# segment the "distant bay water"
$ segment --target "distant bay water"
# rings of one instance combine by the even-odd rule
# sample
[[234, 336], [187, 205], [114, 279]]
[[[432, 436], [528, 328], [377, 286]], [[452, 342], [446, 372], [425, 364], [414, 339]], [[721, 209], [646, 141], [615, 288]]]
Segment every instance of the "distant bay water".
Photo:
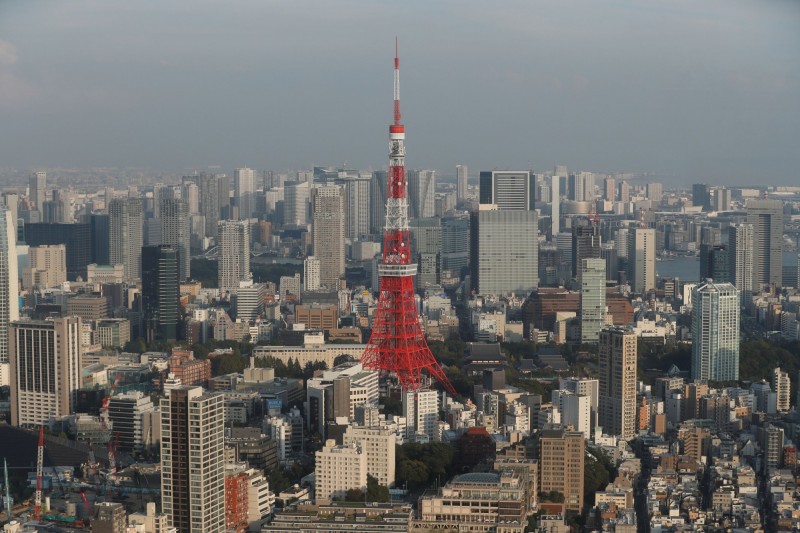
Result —
[[[656, 262], [656, 273], [659, 278], [672, 277], [677, 277], [681, 280], [686, 281], [699, 281], [700, 267], [699, 256], [680, 256]], [[785, 251], [783, 255], [783, 265], [797, 265], [797, 251]]]

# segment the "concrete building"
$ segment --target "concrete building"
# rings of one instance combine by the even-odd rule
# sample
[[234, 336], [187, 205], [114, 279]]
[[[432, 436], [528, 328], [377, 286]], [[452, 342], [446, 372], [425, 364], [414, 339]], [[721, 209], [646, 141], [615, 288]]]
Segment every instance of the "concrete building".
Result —
[[102, 533], [126, 533], [127, 519], [127, 515], [123, 504], [114, 502], [100, 502], [95, 505], [96, 518], [92, 521], [92, 531]]
[[776, 395], [776, 410], [781, 413], [785, 413], [790, 410], [791, 396], [791, 384], [789, 376], [787, 372], [783, 371], [780, 367], [776, 367], [772, 372], [771, 387]]
[[583, 433], [561, 429], [545, 429], [539, 433], [539, 491], [545, 493], [553, 491], [561, 493], [564, 497], [564, 503], [566, 510], [580, 513], [583, 508], [583, 503], [585, 441]]
[[74, 413], [77, 399], [77, 390], [81, 387], [82, 347], [80, 340], [81, 332], [81, 319], [75, 316], [44, 321], [15, 321], [10, 324], [9, 339], [11, 398], [11, 423], [17, 426], [37, 426], [47, 423], [50, 419], [63, 417]]
[[468, 165], [456, 165], [456, 197], [458, 202], [465, 201], [468, 197]]
[[315, 256], [309, 256], [304, 261], [303, 291], [316, 291], [320, 289], [321, 285], [321, 261]]
[[717, 283], [709, 281], [694, 288], [692, 292], [692, 359], [691, 378], [697, 380], [731, 381], [739, 378], [740, 319], [740, 298], [737, 290], [731, 283]]
[[168, 197], [163, 197], [158, 200], [159, 204], [159, 217], [161, 221], [161, 227], [162, 235], [160, 244], [172, 246], [177, 251], [179, 281], [183, 282], [190, 278], [190, 266], [191, 258], [190, 245], [189, 208], [186, 200]]
[[119, 440], [119, 449], [126, 452], [139, 451], [144, 447], [155, 441], [152, 435], [146, 435], [144, 418], [154, 412], [156, 408], [149, 396], [140, 391], [129, 391], [111, 397], [108, 403], [108, 416], [112, 424], [114, 434]]
[[34, 210], [43, 211], [44, 203], [47, 199], [46, 188], [46, 172], [33, 172], [29, 177], [29, 198]]
[[108, 310], [108, 300], [104, 297], [97, 294], [80, 294], [67, 300], [67, 314], [80, 317], [85, 322], [91, 322], [109, 317]]
[[537, 216], [535, 211], [516, 209], [503, 210], [490, 205], [481, 205], [481, 209], [472, 215], [471, 270], [473, 286], [482, 295], [505, 295], [513, 293], [523, 297], [538, 287], [538, 235]]
[[651, 228], [642, 228], [638, 227], [628, 229], [627, 260], [627, 275], [632, 290], [636, 293], [644, 293], [656, 289], [656, 276], [655, 269], [656, 249], [655, 230]]
[[410, 441], [426, 440], [432, 442], [440, 440], [438, 432], [439, 410], [439, 401], [438, 392], [434, 390], [409, 390], [402, 393], [403, 415], [406, 419], [406, 439]]
[[308, 224], [308, 207], [311, 190], [308, 182], [290, 181], [284, 184], [284, 225], [305, 226]]
[[587, 378], [569, 377], [565, 378], [559, 378], [559, 389], [571, 392], [578, 395], [588, 396], [591, 414], [590, 426], [593, 433], [598, 423], [599, 401], [599, 380]]
[[224, 437], [223, 396], [216, 394], [205, 394], [201, 387], [183, 386], [171, 390], [169, 398], [161, 400], [161, 491], [162, 507], [168, 518], [168, 524], [181, 532], [198, 533], [221, 533], [225, 531]]
[[320, 286], [332, 290], [337, 290], [340, 284], [339, 280], [345, 275], [345, 225], [344, 198], [342, 188], [335, 186], [325, 186], [314, 189], [312, 200], [313, 226], [313, 255], [318, 258], [320, 265]]
[[122, 348], [125, 344], [131, 340], [130, 320], [121, 318], [106, 318], [95, 321], [93, 343], [105, 347]]
[[409, 212], [410, 218], [426, 218], [435, 216], [435, 170], [413, 170], [408, 173], [407, 179], [408, 185]]
[[395, 479], [395, 468], [396, 436], [390, 429], [383, 427], [364, 427], [351, 425], [346, 430], [343, 439], [343, 445], [348, 446], [358, 445], [366, 456], [366, 463], [367, 473], [376, 479], [381, 486], [393, 487]]
[[256, 172], [253, 168], [238, 168], [234, 170], [234, 197], [236, 205], [238, 208], [238, 220], [246, 220], [252, 217], [256, 210]]
[[221, 291], [235, 292], [239, 289], [241, 281], [249, 281], [252, 277], [250, 271], [250, 234], [248, 221], [225, 220], [218, 223], [218, 241], [219, 245], [218, 260], [218, 286]]
[[479, 196], [480, 204], [496, 205], [498, 210], [520, 210], [529, 211], [535, 209], [535, 176], [528, 171], [481, 171], [479, 178]]
[[232, 295], [235, 311], [235, 317], [244, 321], [250, 321], [254, 320], [262, 315], [264, 311], [264, 302], [267, 292], [267, 285], [263, 283], [253, 283], [251, 279], [247, 281], [240, 282], [240, 286], [235, 295]]
[[371, 174], [356, 174], [341, 177], [335, 182], [342, 187], [344, 194], [343, 202], [345, 218], [344, 223], [346, 239], [357, 240], [370, 233], [370, 218], [371, 214], [370, 203], [370, 190]]
[[600, 330], [604, 327], [606, 316], [605, 288], [606, 282], [606, 265], [605, 260], [598, 258], [582, 259], [580, 270], [581, 274], [580, 313], [581, 343], [596, 343], [599, 339]]
[[335, 440], [328, 439], [323, 448], [315, 453], [316, 460], [315, 473], [315, 498], [318, 503], [326, 503], [336, 498], [343, 499], [349, 489], [365, 489], [367, 484], [367, 456], [357, 444], [337, 446]]
[[12, 216], [11, 210], [3, 206], [0, 210], [0, 386], [10, 385], [9, 348], [9, 327], [10, 323], [19, 319], [19, 299], [18, 266], [16, 248], [16, 223]]
[[23, 269], [23, 287], [28, 288], [36, 287], [45, 288], [60, 286], [67, 280], [66, 259], [66, 246], [62, 245], [48, 245], [29, 247], [28, 252], [28, 267]]
[[753, 225], [753, 261], [754, 290], [763, 284], [774, 284], [780, 287], [782, 283], [783, 243], [784, 218], [783, 213], [783, 202], [779, 200], [751, 199], [746, 202], [747, 223]]
[[444, 277], [448, 275], [460, 279], [462, 273], [469, 267], [470, 255], [470, 219], [465, 216], [445, 216], [441, 220], [440, 276]]
[[591, 400], [590, 396], [575, 393], [570, 391], [562, 390], [552, 390], [552, 401], [553, 407], [558, 409], [560, 416], [561, 423], [563, 426], [582, 433], [586, 439], [590, 439], [593, 430]]
[[111, 200], [108, 207], [109, 222], [110, 264], [123, 264], [126, 280], [131, 281], [139, 280], [141, 276], [141, 250], [144, 243], [144, 208], [141, 198], [119, 198]]
[[325, 371], [320, 375], [308, 380], [306, 393], [307, 407], [307, 424], [310, 432], [325, 435], [328, 429], [328, 425], [335, 422], [337, 418], [354, 419], [356, 406], [367, 404], [377, 404], [379, 398], [378, 381], [378, 373], [370, 370], [364, 370], [361, 364], [356, 362], [348, 362]]
[[87, 266], [87, 282], [91, 284], [119, 284], [123, 283], [125, 279], [124, 274], [124, 266], [120, 264], [114, 265], [100, 265], [92, 263]]
[[604, 328], [600, 333], [599, 368], [599, 420], [605, 434], [618, 436], [624, 439], [631, 439], [636, 431], [636, 393], [637, 371], [637, 335], [631, 330], [614, 327]]
[[744, 298], [749, 298], [753, 291], [755, 279], [754, 264], [754, 226], [750, 224], [739, 223], [730, 225], [729, 231], [728, 252], [729, 264], [729, 280], [739, 291], [744, 303]]

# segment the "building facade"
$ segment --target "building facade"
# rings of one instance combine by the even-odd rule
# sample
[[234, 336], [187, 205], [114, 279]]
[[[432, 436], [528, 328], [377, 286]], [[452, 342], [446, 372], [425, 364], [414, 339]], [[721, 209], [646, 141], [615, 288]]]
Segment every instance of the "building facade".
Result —
[[339, 286], [339, 281], [345, 274], [345, 222], [343, 190], [336, 186], [325, 186], [314, 189], [314, 194], [312, 200], [313, 224], [313, 255], [319, 259], [320, 265], [320, 285], [330, 290], [337, 290]]
[[249, 223], [245, 221], [224, 220], [219, 222], [218, 233], [219, 248], [218, 259], [218, 286], [220, 291], [235, 292], [239, 289], [240, 282], [251, 280], [250, 265], [250, 246]]
[[692, 359], [691, 378], [697, 380], [725, 381], [738, 380], [739, 374], [740, 316], [740, 297], [737, 289], [731, 283], [717, 283], [709, 279], [706, 283], [696, 286], [692, 292]]
[[606, 434], [619, 436], [624, 439], [629, 439], [634, 436], [636, 429], [637, 335], [631, 330], [614, 327], [604, 328], [600, 333], [599, 368], [599, 416], [600, 424]]

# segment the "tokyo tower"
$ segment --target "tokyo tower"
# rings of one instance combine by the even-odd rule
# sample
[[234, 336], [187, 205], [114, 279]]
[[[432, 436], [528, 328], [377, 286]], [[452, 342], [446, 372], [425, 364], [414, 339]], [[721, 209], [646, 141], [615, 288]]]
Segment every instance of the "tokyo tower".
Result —
[[403, 390], [418, 390], [421, 385], [421, 374], [423, 370], [442, 384], [452, 396], [457, 394], [428, 346], [421, 329], [415, 301], [413, 277], [417, 272], [417, 265], [412, 262], [409, 236], [407, 184], [404, 163], [405, 149], [404, 145], [405, 129], [401, 122], [399, 94], [399, 59], [396, 48], [394, 63], [394, 121], [390, 128], [388, 188], [382, 260], [378, 267], [380, 292], [370, 340], [360, 360], [365, 368], [396, 374]]

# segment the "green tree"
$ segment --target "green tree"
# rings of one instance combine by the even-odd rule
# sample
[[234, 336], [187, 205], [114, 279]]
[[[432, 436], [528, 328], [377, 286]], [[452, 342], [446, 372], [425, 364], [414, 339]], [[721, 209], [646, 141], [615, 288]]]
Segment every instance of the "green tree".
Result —
[[374, 477], [368, 474], [367, 479], [366, 501], [373, 502], [386, 503], [390, 501], [390, 495], [388, 487], [379, 484], [378, 480]]
[[407, 484], [409, 490], [415, 490], [427, 486], [430, 475], [428, 468], [424, 462], [417, 460], [411, 460], [407, 459], [400, 462], [396, 470], [396, 483], [399, 485]]
[[218, 376], [233, 373], [242, 373], [246, 366], [245, 359], [239, 355], [233, 354], [224, 354], [214, 357], [212, 360], [212, 371], [214, 376]]

